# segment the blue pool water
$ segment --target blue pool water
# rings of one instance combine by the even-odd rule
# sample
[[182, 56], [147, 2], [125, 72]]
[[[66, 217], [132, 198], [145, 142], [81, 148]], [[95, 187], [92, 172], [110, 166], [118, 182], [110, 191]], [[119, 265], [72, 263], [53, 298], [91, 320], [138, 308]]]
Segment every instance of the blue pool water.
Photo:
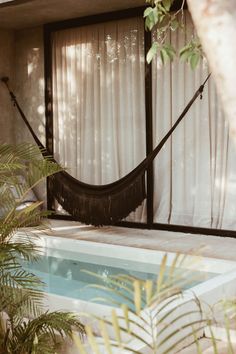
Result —
[[[41, 256], [37, 262], [29, 263], [24, 262], [24, 268], [38, 276], [45, 284], [44, 290], [48, 293], [60, 295], [75, 299], [79, 299], [87, 301], [92, 301], [98, 297], [106, 297], [107, 293], [105, 290], [93, 288], [91, 284], [97, 284], [112, 287], [109, 284], [109, 277], [111, 276], [123, 274], [145, 280], [147, 279], [156, 280], [159, 269], [159, 265], [155, 264], [145, 263], [137, 261], [124, 260], [116, 258], [100, 256], [62, 250], [48, 249], [46, 255]], [[202, 282], [215, 276], [217, 274], [197, 271], [191, 271], [194, 278], [194, 283], [188, 284], [187, 288]], [[101, 276], [98, 280], [95, 276], [87, 273], [89, 272], [97, 274]]]

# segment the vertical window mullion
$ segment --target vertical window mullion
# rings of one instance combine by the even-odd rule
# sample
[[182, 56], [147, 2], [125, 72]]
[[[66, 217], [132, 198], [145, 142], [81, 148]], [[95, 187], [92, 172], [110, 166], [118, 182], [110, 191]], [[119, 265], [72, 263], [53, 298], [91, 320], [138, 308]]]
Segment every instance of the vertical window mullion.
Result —
[[[45, 108], [46, 126], [45, 130], [46, 136], [46, 148], [49, 153], [52, 157], [54, 152], [53, 139], [53, 107], [52, 84], [52, 50], [51, 35], [51, 31], [45, 25], [44, 30], [44, 53], [45, 87]], [[54, 202], [55, 200], [51, 190], [49, 181], [51, 177], [47, 177], [47, 209], [55, 211]]]
[[[153, 134], [152, 111], [152, 65], [147, 63], [145, 60], [145, 96], [146, 118], [146, 155], [153, 151]], [[153, 228], [153, 204], [154, 184], [154, 180], [153, 161], [147, 171], [147, 224], [148, 228]], [[152, 43], [151, 32], [147, 32], [144, 28], [145, 34], [144, 38], [145, 44], [145, 59], [150, 48]]]

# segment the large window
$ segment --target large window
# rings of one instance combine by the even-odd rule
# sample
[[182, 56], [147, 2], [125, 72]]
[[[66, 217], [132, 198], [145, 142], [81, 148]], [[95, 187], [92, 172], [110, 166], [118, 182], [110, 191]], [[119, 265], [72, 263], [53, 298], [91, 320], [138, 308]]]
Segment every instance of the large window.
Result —
[[[63, 23], [63, 29], [58, 25], [49, 27], [46, 33], [50, 35], [49, 76], [52, 86], [53, 115], [48, 116], [48, 125], [52, 127], [53, 148], [56, 159], [62, 163], [74, 177], [91, 184], [105, 184], [117, 180], [132, 170], [146, 156], [148, 147], [156, 145], [170, 128], [196, 90], [207, 76], [208, 70], [206, 62], [202, 61], [196, 71], [192, 71], [188, 66], [177, 59], [163, 67], [159, 59], [155, 58], [150, 68], [145, 62], [145, 57], [148, 46], [147, 41], [155, 37], [155, 33], [145, 33], [143, 20], [141, 11], [139, 16], [94, 24], [73, 26], [68, 22], [68, 29]], [[169, 140], [155, 160], [153, 166], [154, 170], [149, 170], [147, 209], [146, 202], [126, 220], [145, 224], [148, 219], [148, 226], [153, 228], [157, 224], [170, 224], [221, 229], [236, 229], [236, 223], [234, 219], [236, 192], [235, 182], [236, 168], [233, 162], [235, 152], [230, 140], [228, 129], [219, 107], [212, 79], [205, 90], [203, 100], [196, 101], [188, 114]], [[169, 40], [178, 50], [194, 32], [190, 16], [186, 13], [186, 32], [179, 31], [170, 33]], [[153, 142], [147, 141], [153, 135]]]
[[[236, 200], [235, 187], [236, 166], [233, 162], [236, 152], [229, 135], [229, 131], [219, 106], [212, 78], [204, 89], [203, 100], [198, 99], [155, 161], [154, 215], [154, 222], [176, 224], [210, 228], [217, 228], [236, 229]], [[152, 78], [153, 90], [153, 118], [154, 144], [156, 144], [175, 122], [176, 118], [192, 96], [194, 91], [206, 78], [208, 71], [207, 63], [204, 59], [194, 72], [189, 66], [177, 59], [170, 65], [163, 67], [157, 58], [153, 62], [153, 74]], [[185, 20], [187, 32], [180, 31], [171, 32], [169, 39], [176, 49], [183, 47], [187, 40], [191, 40], [194, 30], [190, 15], [186, 14]]]

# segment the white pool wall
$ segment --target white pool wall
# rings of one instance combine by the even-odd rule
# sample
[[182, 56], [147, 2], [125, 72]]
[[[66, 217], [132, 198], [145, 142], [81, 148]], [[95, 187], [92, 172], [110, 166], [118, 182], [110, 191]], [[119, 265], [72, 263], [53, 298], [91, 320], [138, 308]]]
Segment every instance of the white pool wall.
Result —
[[[35, 241], [38, 246], [44, 249], [55, 249], [76, 252], [76, 251], [91, 255], [96, 255], [120, 259], [127, 259], [131, 261], [138, 261], [142, 263], [160, 264], [164, 255], [168, 254], [167, 262], [167, 266], [171, 266], [173, 261], [176, 257], [176, 253], [170, 252], [167, 253], [162, 251], [139, 248], [94, 242], [51, 236], [43, 235]], [[236, 262], [227, 260], [223, 260], [206, 257], [201, 257], [201, 255], [190, 254], [188, 255], [182, 255], [187, 258], [181, 267], [188, 269], [192, 269], [220, 274], [230, 271], [235, 268], [236, 270]], [[196, 250], [196, 253], [201, 251]]]

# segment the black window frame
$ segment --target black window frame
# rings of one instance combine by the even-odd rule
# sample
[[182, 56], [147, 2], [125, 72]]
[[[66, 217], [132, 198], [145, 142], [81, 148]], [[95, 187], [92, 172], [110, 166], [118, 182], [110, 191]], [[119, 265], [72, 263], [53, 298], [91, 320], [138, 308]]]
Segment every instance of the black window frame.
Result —
[[[46, 134], [46, 148], [53, 157], [53, 111], [52, 82], [52, 55], [51, 36], [53, 32], [66, 29], [101, 23], [115, 20], [124, 19], [140, 16], [143, 17], [144, 7], [135, 8], [89, 16], [51, 23], [44, 25], [44, 58], [45, 92]], [[132, 228], [149, 229], [161, 230], [197, 234], [211, 235], [227, 237], [236, 237], [236, 231], [232, 230], [208, 228], [204, 228], [191, 226], [171, 224], [153, 223], [153, 215], [154, 179], [153, 164], [147, 169], [147, 219], [145, 223], [137, 222], [121, 221], [115, 225]], [[153, 126], [152, 103], [152, 66], [146, 63], [145, 64], [145, 102], [146, 112], [145, 116], [146, 122], [146, 154], [148, 155], [153, 149]], [[54, 211], [54, 198], [47, 180], [47, 209]], [[151, 33], [144, 28], [145, 54], [146, 55], [151, 45]], [[72, 216], [57, 214], [49, 216], [54, 219], [67, 220], [75, 220]], [[174, 10], [179, 6], [177, 1]]]

